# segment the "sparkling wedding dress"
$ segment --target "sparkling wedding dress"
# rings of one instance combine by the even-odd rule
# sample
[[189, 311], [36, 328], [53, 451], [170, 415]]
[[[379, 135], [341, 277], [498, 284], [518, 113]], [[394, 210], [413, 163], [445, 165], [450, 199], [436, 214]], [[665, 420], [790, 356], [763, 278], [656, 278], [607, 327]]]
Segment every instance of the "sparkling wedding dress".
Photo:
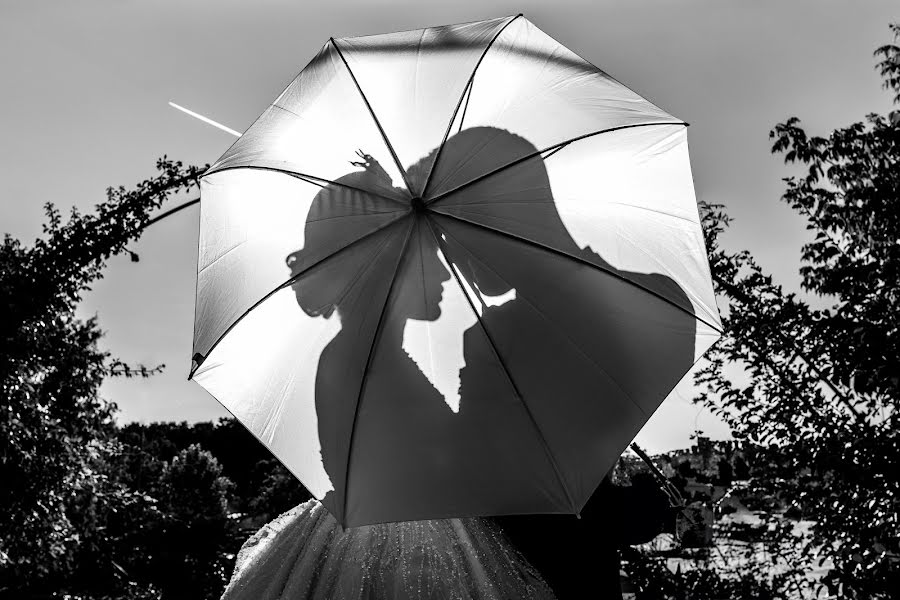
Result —
[[311, 500], [288, 511], [263, 527], [243, 545], [238, 556], [234, 574], [221, 600], [299, 600], [424, 599], [459, 600], [554, 599], [553, 593], [537, 572], [504, 538], [497, 528], [486, 520], [474, 518], [392, 523], [343, 529], [318, 501]]

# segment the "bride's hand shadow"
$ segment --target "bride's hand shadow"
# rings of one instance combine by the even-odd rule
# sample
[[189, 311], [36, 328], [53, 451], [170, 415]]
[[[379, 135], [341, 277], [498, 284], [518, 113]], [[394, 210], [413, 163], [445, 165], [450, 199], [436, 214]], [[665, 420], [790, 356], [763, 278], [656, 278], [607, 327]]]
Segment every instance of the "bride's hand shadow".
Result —
[[[321, 500], [331, 513], [347, 525], [415, 519], [579, 510], [636, 431], [694, 361], [695, 323], [688, 298], [675, 281], [665, 275], [620, 271], [589, 248], [578, 247], [557, 209], [544, 160], [527, 140], [497, 128], [475, 127], [448, 138], [431, 177], [431, 189], [449, 188], [528, 155], [535, 155], [416, 211], [298, 277], [292, 286], [301, 309], [309, 316], [340, 319], [340, 329], [319, 357], [315, 391], [322, 464], [334, 488]], [[316, 194], [306, 222], [304, 247], [286, 258], [294, 277], [308, 267], [329, 236], [328, 219], [335, 223], [362, 206], [377, 211], [380, 200], [359, 193], [358, 188], [392, 187], [388, 174], [371, 157], [361, 153], [358, 168]], [[427, 178], [428, 156], [407, 170], [415, 185]], [[666, 292], [668, 303], [646, 290]]]

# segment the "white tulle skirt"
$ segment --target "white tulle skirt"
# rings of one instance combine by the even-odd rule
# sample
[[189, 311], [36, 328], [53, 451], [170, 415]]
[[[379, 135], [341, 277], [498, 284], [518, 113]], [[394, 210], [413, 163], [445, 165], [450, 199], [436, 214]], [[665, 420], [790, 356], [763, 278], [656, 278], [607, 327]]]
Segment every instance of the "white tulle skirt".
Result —
[[243, 545], [238, 556], [234, 574], [222, 600], [277, 600], [439, 599], [456, 600], [554, 599], [553, 593], [537, 573], [490, 522], [475, 518], [381, 524], [344, 530], [318, 501], [312, 500], [292, 509], [264, 526]]

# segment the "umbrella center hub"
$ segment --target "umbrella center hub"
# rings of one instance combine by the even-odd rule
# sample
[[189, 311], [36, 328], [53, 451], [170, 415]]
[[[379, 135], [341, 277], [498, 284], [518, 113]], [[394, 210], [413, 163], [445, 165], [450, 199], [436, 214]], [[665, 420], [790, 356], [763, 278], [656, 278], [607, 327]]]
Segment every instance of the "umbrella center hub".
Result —
[[423, 212], [425, 209], [425, 204], [423, 199], [419, 196], [416, 196], [411, 199], [411, 205], [414, 212]]

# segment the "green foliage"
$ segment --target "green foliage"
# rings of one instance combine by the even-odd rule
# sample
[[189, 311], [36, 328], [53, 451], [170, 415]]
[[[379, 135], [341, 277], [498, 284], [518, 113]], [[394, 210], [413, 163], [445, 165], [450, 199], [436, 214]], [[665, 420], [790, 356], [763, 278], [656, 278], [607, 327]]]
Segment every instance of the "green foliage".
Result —
[[168, 598], [218, 598], [233, 568], [234, 555], [246, 538], [261, 525], [290, 508], [310, 498], [309, 494], [242, 425], [232, 419], [221, 419], [216, 423], [132, 423], [121, 428], [115, 437], [121, 446], [112, 468], [117, 478], [131, 490], [153, 500], [154, 513], [130, 511], [136, 516], [126, 533], [142, 547], [124, 547], [118, 554], [117, 564], [124, 568], [131, 580], [151, 583]]
[[227, 519], [228, 497], [233, 484], [223, 476], [221, 467], [213, 455], [196, 444], [193, 444], [173, 458], [171, 462], [165, 466], [159, 481], [160, 489], [160, 500], [165, 508], [167, 516], [171, 521], [188, 525], [195, 523], [220, 523]]
[[213, 454], [222, 467], [222, 472], [234, 485], [231, 501], [232, 510], [243, 513], [264, 522], [310, 498], [309, 493], [237, 420], [224, 418], [215, 423], [173, 423], [129, 424], [119, 430], [117, 438], [123, 445], [121, 476], [133, 489], [149, 490], [160, 477], [164, 464], [190, 445], [196, 444]]
[[[795, 117], [775, 127], [773, 151], [804, 167], [804, 176], [787, 178], [783, 200], [805, 216], [815, 239], [803, 247], [801, 275], [804, 289], [834, 303], [826, 309], [815, 310], [795, 294], [786, 293], [746, 252], [729, 253], [720, 246], [719, 237], [730, 222], [720, 206], [706, 206], [704, 217], [710, 260], [717, 296], [726, 303], [723, 321], [727, 334], [708, 355], [709, 363], [696, 377], [706, 391], [699, 399], [730, 423], [735, 435], [752, 443], [777, 445], [789, 460], [758, 481], [772, 496], [784, 499], [798, 512], [815, 520], [811, 538], [794, 562], [811, 567], [829, 559], [835, 566], [821, 583], [830, 593], [849, 598], [889, 598], [900, 588], [900, 477], [900, 439], [896, 412], [900, 391], [900, 174], [900, 122], [893, 113], [890, 117], [872, 114], [865, 121], [835, 130], [827, 137], [808, 136]], [[900, 47], [889, 45], [878, 49], [884, 84], [900, 101]], [[782, 590], [787, 597], [818, 590], [809, 578]], [[743, 366], [745, 381], [731, 381], [723, 368], [727, 363]], [[787, 530], [773, 545], [787, 541], [793, 534]], [[891, 28], [900, 37], [900, 27]]]
[[284, 467], [274, 459], [269, 460], [259, 464], [257, 477], [260, 481], [259, 486], [248, 506], [249, 512], [254, 515], [262, 516], [265, 520], [269, 520], [306, 501], [311, 498], [309, 492], [299, 484], [296, 478]]
[[[900, 104], [900, 46], [896, 45], [900, 37], [900, 24], [890, 24], [890, 28], [894, 36], [894, 43], [881, 46], [875, 52], [875, 57], [880, 57], [883, 59], [877, 64], [880, 75], [883, 77], [883, 88], [887, 90], [892, 90], [895, 94], [893, 100], [894, 104]], [[890, 116], [895, 117], [896, 112]]]
[[158, 493], [163, 516], [154, 555], [150, 558], [153, 571], [165, 598], [217, 598], [230, 577], [232, 565], [225, 552], [231, 528], [228, 517], [228, 503], [233, 484], [222, 475], [222, 468], [212, 454], [194, 444], [179, 452], [164, 468], [158, 483]]
[[734, 478], [734, 469], [729, 461], [723, 458], [719, 460], [717, 464], [718, 478], [717, 483], [721, 485], [729, 485]]
[[107, 199], [87, 216], [74, 210], [66, 222], [50, 203], [43, 235], [30, 248], [7, 234], [0, 246], [0, 301], [4, 315], [0, 327], [0, 463], [0, 589], [17, 587], [23, 582], [51, 581], [67, 576], [76, 566], [76, 554], [88, 540], [97, 541], [104, 518], [117, 507], [142, 502], [104, 473], [104, 460], [114, 452], [115, 445], [110, 443], [115, 406], [98, 395], [99, 386], [106, 376], [146, 376], [154, 370], [129, 367], [98, 348], [101, 333], [95, 319], [79, 320], [73, 314], [82, 294], [101, 276], [106, 259], [126, 250], [127, 244], [139, 237], [152, 212], [174, 193], [196, 187], [200, 170], [163, 159], [156, 164], [161, 173], [132, 189], [107, 189]]
[[628, 562], [630, 579], [638, 589], [635, 600], [774, 600], [781, 597], [767, 580], [766, 574], [758, 570], [752, 573], [745, 570], [738, 576], [725, 576], [713, 569], [689, 568], [682, 570], [678, 566], [673, 572], [669, 567], [665, 558], [651, 555], [643, 551], [632, 549], [624, 549], [622, 558]]
[[121, 480], [116, 461], [122, 450], [119, 444], [112, 441], [104, 457], [94, 465], [98, 471], [98, 477], [80, 488], [74, 502], [67, 510], [79, 534], [79, 542], [74, 551], [73, 568], [55, 581], [48, 582], [72, 590], [89, 590], [93, 593], [128, 593], [125, 597], [131, 598], [146, 587], [147, 582], [137, 583], [141, 570], [153, 556], [152, 535], [155, 526], [165, 517], [154, 497], [142, 491], [130, 488]]

